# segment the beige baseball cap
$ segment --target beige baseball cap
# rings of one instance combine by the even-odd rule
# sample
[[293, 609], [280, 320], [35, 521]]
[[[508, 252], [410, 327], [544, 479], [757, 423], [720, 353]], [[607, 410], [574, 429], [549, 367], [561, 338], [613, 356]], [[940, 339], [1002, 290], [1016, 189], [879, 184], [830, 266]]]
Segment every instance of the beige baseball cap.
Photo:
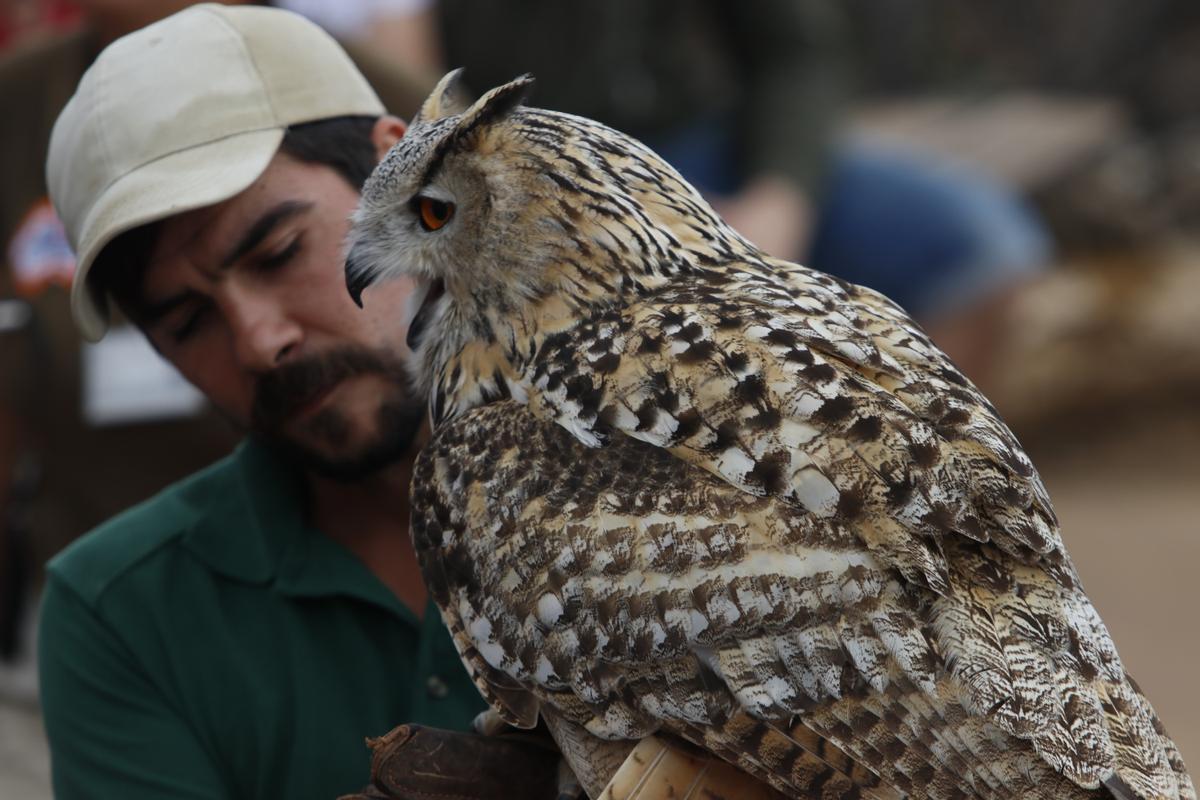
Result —
[[47, 163], [49, 193], [78, 259], [71, 295], [72, 313], [85, 339], [97, 341], [108, 327], [109, 303], [87, 279], [96, 255], [117, 235], [134, 227], [226, 200], [250, 186], [267, 166], [289, 125], [345, 115], [383, 115], [383, 105], [341, 47], [325, 32], [299, 15], [278, 9], [199, 4], [112, 42], [89, 68], [53, 128]]

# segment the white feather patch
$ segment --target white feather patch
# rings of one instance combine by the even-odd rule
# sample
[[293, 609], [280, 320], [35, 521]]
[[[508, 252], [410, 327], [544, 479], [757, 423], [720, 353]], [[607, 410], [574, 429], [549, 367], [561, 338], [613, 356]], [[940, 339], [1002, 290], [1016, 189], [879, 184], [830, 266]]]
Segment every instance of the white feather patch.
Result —
[[536, 607], [537, 615], [540, 622], [547, 627], [553, 626], [557, 622], [564, 612], [564, 609], [560, 599], [553, 594], [548, 592], [540, 597], [537, 602]]
[[824, 474], [814, 467], [809, 467], [799, 471], [793, 478], [792, 485], [792, 495], [807, 509], [822, 516], [831, 516], [836, 508], [840, 495], [837, 489], [833, 484]]
[[755, 463], [751, 456], [738, 447], [730, 447], [723, 451], [718, 458], [716, 465], [719, 473], [739, 482], [754, 469]]

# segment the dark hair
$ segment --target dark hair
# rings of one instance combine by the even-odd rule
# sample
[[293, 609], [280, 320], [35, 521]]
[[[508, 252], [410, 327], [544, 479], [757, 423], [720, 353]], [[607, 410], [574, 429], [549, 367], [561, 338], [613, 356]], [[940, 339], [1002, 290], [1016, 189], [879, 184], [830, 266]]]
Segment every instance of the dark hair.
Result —
[[371, 136], [377, 117], [344, 116], [292, 126], [287, 129], [280, 145], [280, 151], [300, 161], [328, 166], [343, 177], [352, 188], [359, 192], [377, 163], [376, 148]]
[[[378, 118], [368, 116], [342, 116], [291, 126], [286, 130], [278, 150], [302, 162], [326, 165], [336, 172], [359, 192], [378, 161], [371, 133]], [[141, 290], [142, 280], [160, 228], [160, 222], [152, 222], [121, 233], [105, 246], [96, 257], [88, 278], [89, 289], [102, 306], [105, 294], [110, 294], [124, 314], [136, 323], [139, 319], [139, 311], [144, 305]]]

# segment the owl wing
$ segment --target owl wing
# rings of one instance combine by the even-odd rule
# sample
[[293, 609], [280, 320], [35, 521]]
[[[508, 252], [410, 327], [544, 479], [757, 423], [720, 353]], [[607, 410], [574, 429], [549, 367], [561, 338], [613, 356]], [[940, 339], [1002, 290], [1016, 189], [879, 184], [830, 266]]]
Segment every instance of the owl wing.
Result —
[[[961, 685], [966, 709], [993, 722], [1008, 734], [1030, 740], [1041, 757], [1080, 786], [1095, 787], [1103, 781], [1124, 780], [1141, 796], [1175, 796], [1174, 746], [1155, 732], [1152, 712], [1129, 683], [1106, 630], [1082, 591], [1063, 545], [1045, 489], [1024, 452], [990, 405], [898, 307], [873, 292], [785, 262], [747, 262], [702, 270], [638, 302], [599, 313], [566, 331], [547, 336], [525, 369], [530, 410], [594, 446], [625, 436], [652, 445], [746, 493], [804, 513], [819, 530], [846, 529], [882, 566], [897, 570], [910, 587], [922, 587], [937, 659]], [[1041, 587], [1021, 598], [1011, 596], [1018, 584]]]
[[751, 493], [777, 495], [824, 518], [856, 519], [865, 545], [882, 553], [910, 579], [942, 592], [946, 587], [945, 563], [937, 551], [945, 535], [961, 535], [993, 543], [1017, 557], [1046, 564], [1065, 580], [1073, 579], [1046, 491], [1024, 452], [984, 398], [902, 311], [878, 294], [784, 262], [737, 265], [722, 272], [703, 272], [646, 300], [610, 312], [546, 339], [529, 369], [531, 407], [541, 416], [553, 419], [590, 445], [614, 431], [659, 446]]
[[[937, 641], [937, 618], [996, 613], [986, 632], [973, 620], [961, 634], [962, 647], [975, 650], [1029, 636], [1020, 625], [1059, 625], [1065, 638], [1083, 641], [1088, 664], [1062, 670], [1110, 668], [1094, 649], [1101, 636], [1062, 612], [1050, 619], [1044, 607], [1064, 609], [1068, 600], [1091, 606], [991, 545], [963, 538], [961, 552], [948, 554], [949, 597], [913, 590], [887, 562], [862, 546], [852, 527], [820, 518], [778, 497], [753, 495], [652, 445], [622, 436], [595, 450], [513, 401], [479, 408], [441, 427], [419, 459], [414, 477], [413, 531], [426, 580], [465, 661], [485, 696], [512, 719], [529, 725], [528, 709], [547, 704], [599, 737], [635, 739], [664, 730], [689, 739], [795, 796], [888, 797], [899, 791], [925, 797], [1091, 797], [1059, 773], [1029, 739], [1010, 735], [989, 713], [973, 713]], [[1056, 736], [1076, 750], [1079, 727], [1106, 723], [1088, 716], [1052, 722]], [[988, 577], [987, 591], [1010, 598], [997, 612], [969, 590], [980, 574]], [[1035, 648], [1044, 662], [1070, 644], [1047, 645], [1041, 637]], [[1043, 692], [1057, 697], [1069, 693], [1064, 679]], [[1129, 690], [1121, 701], [1146, 710], [1141, 697]]]

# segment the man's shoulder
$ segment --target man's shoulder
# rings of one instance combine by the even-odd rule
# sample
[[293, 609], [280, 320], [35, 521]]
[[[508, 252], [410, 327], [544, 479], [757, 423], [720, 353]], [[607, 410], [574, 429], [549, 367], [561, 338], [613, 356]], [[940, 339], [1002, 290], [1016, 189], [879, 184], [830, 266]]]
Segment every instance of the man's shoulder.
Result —
[[102, 593], [117, 580], [179, 544], [182, 538], [207, 517], [215, 501], [236, 491], [239, 450], [207, 467], [167, 487], [152, 497], [115, 516], [79, 538], [48, 562], [47, 571], [67, 583], [89, 604], [95, 603]]

